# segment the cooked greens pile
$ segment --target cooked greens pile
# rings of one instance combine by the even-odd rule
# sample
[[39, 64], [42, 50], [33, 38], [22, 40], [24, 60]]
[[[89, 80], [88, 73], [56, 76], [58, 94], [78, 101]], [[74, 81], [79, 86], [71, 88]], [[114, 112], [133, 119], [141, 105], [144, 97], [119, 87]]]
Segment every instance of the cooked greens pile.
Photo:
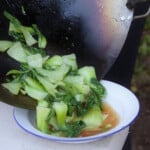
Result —
[[8, 55], [16, 61], [20, 63], [20, 70], [11, 70], [6, 74], [7, 82], [2, 84], [3, 87], [9, 90], [12, 94], [16, 95], [21, 94], [27, 95], [39, 102], [36, 108], [36, 118], [37, 128], [43, 132], [59, 136], [71, 137], [75, 137], [80, 135], [83, 130], [90, 130], [94, 129], [98, 127], [102, 124], [103, 120], [102, 109], [102, 100], [105, 94], [105, 89], [99, 82], [96, 77], [95, 69], [91, 66], [86, 66], [78, 69], [78, 67], [75, 54], [63, 55], [64, 56], [56, 55], [50, 56], [46, 55], [45, 50], [47, 42], [45, 37], [40, 31], [36, 25], [32, 25], [32, 27], [23, 26], [20, 21], [6, 11], [4, 14], [10, 21], [9, 30], [9, 35], [14, 39], [11, 41], [0, 41], [0, 52], [7, 52]]

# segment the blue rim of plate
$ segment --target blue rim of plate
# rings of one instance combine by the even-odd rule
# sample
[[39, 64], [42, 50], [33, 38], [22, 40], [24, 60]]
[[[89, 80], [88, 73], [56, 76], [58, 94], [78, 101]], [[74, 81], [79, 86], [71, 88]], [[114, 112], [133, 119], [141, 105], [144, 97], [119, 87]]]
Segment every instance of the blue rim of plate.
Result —
[[[57, 142], [66, 143], [83, 143], [95, 141], [103, 139], [111, 136], [123, 130], [128, 127], [134, 122], [138, 115], [140, 110], [140, 104], [138, 100], [137, 101], [137, 107], [138, 107], [137, 111], [135, 115], [130, 122], [127, 122], [129, 123], [123, 126], [120, 126], [118, 129], [114, 128], [103, 133], [101, 133], [99, 134], [86, 137], [75, 137], [71, 138], [67, 137], [68, 138], [64, 137], [61, 137], [53, 136], [49, 134], [46, 134], [42, 132], [37, 129], [30, 123], [32, 128], [35, 128], [33, 129], [37, 131], [35, 132], [23, 125], [17, 117], [17, 109], [23, 110], [26, 111], [27, 114], [29, 110], [30, 112], [30, 110], [14, 107], [13, 114], [14, 119], [18, 126], [28, 133], [37, 137], [41, 137], [40, 138], [49, 140]], [[130, 90], [126, 89], [127, 90], [130, 92]], [[106, 81], [109, 82], [111, 81]], [[115, 84], [114, 81], [113, 83]], [[120, 86], [122, 87], [121, 84]], [[118, 83], [117, 85], [119, 85]], [[27, 117], [26, 118], [27, 120]]]

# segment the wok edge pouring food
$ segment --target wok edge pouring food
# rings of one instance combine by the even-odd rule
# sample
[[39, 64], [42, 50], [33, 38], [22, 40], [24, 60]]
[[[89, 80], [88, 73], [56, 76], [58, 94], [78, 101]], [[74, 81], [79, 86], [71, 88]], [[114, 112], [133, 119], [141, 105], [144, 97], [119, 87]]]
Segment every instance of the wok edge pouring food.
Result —
[[[98, 72], [98, 66], [102, 63], [97, 61], [104, 58], [106, 62], [106, 66], [97, 74], [103, 76], [108, 70], [114, 62], [119, 54], [126, 39], [131, 23], [135, 19], [139, 19], [148, 16], [150, 13], [150, 8], [143, 14], [138, 16], [134, 16], [134, 7], [137, 2], [144, 2], [141, 0], [137, 1], [131, 0], [118, 0], [114, 1], [110, 0], [104, 0], [106, 1], [100, 0], [96, 1], [84, 0], [80, 1], [76, 0], [76, 2], [72, 5], [65, 5], [66, 7], [61, 9], [65, 12], [64, 13], [66, 18], [73, 17], [66, 14], [72, 12], [76, 16], [80, 15], [82, 20], [86, 22], [84, 26], [84, 32], [85, 42], [93, 40], [95, 38], [100, 38], [101, 41], [94, 40], [95, 43], [88, 44], [88, 47], [92, 47], [94, 45], [98, 45], [92, 53], [93, 56], [98, 53], [98, 57], [94, 58], [96, 63], [91, 60], [91, 64], [96, 64], [96, 69]], [[29, 109], [35, 109], [36, 102], [28, 97], [19, 95], [20, 96], [15, 96], [11, 94], [6, 90], [0, 86], [0, 101], [12, 105]], [[6, 58], [0, 55], [0, 68], [2, 73], [6, 73], [11, 62], [6, 62]], [[12, 12], [16, 15], [14, 10], [15, 4], [13, 5], [14, 7], [10, 7], [10, 1], [6, 1], [2, 0], [0, 4], [7, 3], [5, 8]], [[85, 10], [90, 8], [92, 10], [89, 12], [82, 11], [82, 7], [78, 7], [82, 5], [86, 2]], [[36, 16], [37, 22], [42, 28], [45, 33], [50, 29], [44, 30], [47, 26], [41, 25], [38, 21], [38, 16]], [[84, 64], [90, 64], [90, 59], [93, 58], [88, 56], [85, 60]], [[2, 15], [2, 10], [4, 9], [4, 5], [0, 5], [0, 15]], [[93, 17], [92, 15], [97, 10], [98, 15]], [[44, 0], [41, 5], [44, 7]], [[0, 36], [0, 41], [4, 38]], [[4, 29], [1, 27], [0, 32]], [[4, 23], [0, 22], [0, 26]], [[19, 5], [16, 5], [16, 10]], [[29, 14], [29, 18], [32, 19]], [[88, 32], [85, 31], [88, 29]], [[91, 24], [92, 21], [92, 26]]]

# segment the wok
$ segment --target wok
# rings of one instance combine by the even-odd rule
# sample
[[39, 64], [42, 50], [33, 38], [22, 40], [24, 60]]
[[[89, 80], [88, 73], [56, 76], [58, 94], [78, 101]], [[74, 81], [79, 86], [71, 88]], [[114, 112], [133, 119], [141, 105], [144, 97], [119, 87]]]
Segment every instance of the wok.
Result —
[[[118, 56], [122, 48], [127, 36], [131, 23], [134, 18], [134, 8], [137, 3], [145, 1], [143, 0], [114, 0], [116, 1], [108, 0], [43, 0], [0, 0], [0, 40], [8, 40], [8, 21], [3, 15], [3, 11], [6, 10], [19, 19], [22, 23], [26, 25], [30, 25], [36, 23], [48, 40], [48, 45], [46, 49], [46, 52], [51, 55], [57, 54], [64, 55], [62, 54], [74, 53], [77, 55], [77, 59], [80, 66], [87, 65], [93, 65], [96, 69], [98, 79], [102, 79], [106, 72], [107, 72]], [[34, 109], [36, 105], [36, 101], [28, 97], [22, 95], [16, 96], [13, 95], [6, 90], [0, 87], [0, 100], [11, 105], [12, 105], [29, 109]], [[4, 53], [0, 53], [0, 83], [4, 82], [6, 72], [13, 68], [19, 68], [19, 64], [18, 64]], [[148, 15], [149, 11], [145, 15], [139, 16], [142, 17]]]

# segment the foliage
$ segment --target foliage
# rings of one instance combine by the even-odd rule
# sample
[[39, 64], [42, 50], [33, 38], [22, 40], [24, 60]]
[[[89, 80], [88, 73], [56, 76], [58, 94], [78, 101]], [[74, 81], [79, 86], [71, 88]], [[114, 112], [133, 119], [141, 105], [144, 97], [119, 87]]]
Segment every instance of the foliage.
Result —
[[148, 17], [146, 21], [143, 33], [141, 40], [141, 42], [138, 53], [136, 65], [135, 70], [135, 74], [139, 74], [142, 73], [142, 72], [147, 70], [147, 71], [149, 70], [150, 54], [150, 17]]

